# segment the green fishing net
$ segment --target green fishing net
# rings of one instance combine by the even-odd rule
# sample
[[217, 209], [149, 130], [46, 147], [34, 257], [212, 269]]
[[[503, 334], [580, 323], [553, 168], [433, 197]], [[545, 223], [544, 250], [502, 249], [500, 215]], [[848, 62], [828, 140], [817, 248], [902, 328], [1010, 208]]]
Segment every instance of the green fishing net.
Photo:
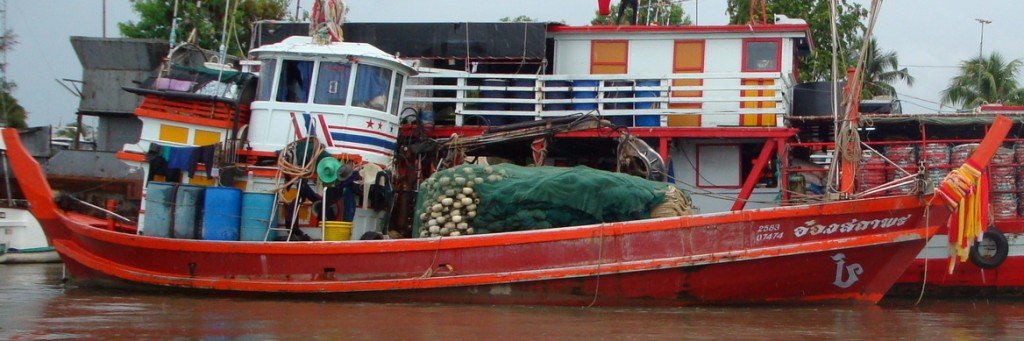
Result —
[[581, 166], [569, 168], [561, 167], [523, 167], [510, 164], [488, 165], [462, 165], [435, 173], [421, 185], [417, 200], [414, 236], [429, 237], [530, 230], [650, 218], [651, 209], [663, 201], [667, 190], [672, 185], [662, 182], [656, 182], [625, 174], [597, 170]]

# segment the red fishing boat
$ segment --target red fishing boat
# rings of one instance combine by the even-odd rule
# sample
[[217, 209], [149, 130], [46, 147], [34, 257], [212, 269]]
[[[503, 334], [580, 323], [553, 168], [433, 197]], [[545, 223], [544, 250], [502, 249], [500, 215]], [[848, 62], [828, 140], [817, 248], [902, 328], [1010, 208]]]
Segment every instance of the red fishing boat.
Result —
[[106, 221], [64, 211], [54, 205], [49, 186], [35, 162], [24, 152], [15, 133], [3, 131], [14, 171], [47, 235], [76, 280], [237, 292], [337, 293], [360, 299], [536, 304], [596, 305], [682, 305], [696, 303], [731, 303], [841, 301], [877, 302], [947, 218], [950, 211], [939, 201], [916, 195], [845, 201], [816, 205], [798, 206], [522, 232], [440, 238], [336, 242], [234, 242], [170, 239], [130, 234], [111, 230]]
[[506, 233], [436, 238], [333, 242], [247, 242], [169, 239], [121, 232], [115, 223], [58, 209], [42, 171], [22, 147], [15, 131], [5, 128], [3, 136], [15, 174], [47, 236], [76, 280], [106, 284], [237, 292], [336, 294], [358, 300], [580, 305], [665, 305], [851, 301], [873, 303], [879, 300], [951, 214], [949, 209], [932, 195], [908, 195], [786, 207]]
[[[139, 143], [126, 145], [118, 157], [148, 175], [138, 223], [100, 219], [61, 208], [35, 161], [24, 151], [15, 131], [3, 130], [11, 165], [36, 217], [74, 280], [105, 285], [241, 293], [327, 294], [355, 300], [572, 305], [671, 305], [830, 302], [877, 303], [950, 215], [948, 202], [929, 192], [857, 200], [849, 193], [854, 168], [843, 166], [844, 191], [825, 203], [744, 209], [752, 195], [768, 195], [760, 187], [774, 150], [795, 133], [782, 122], [797, 46], [806, 46], [806, 24], [797, 19], [786, 24], [697, 28], [630, 27], [626, 41], [617, 29], [549, 27], [557, 48], [556, 74], [500, 75], [424, 69], [433, 73], [414, 78], [417, 69], [369, 44], [338, 42], [340, 25], [314, 24], [315, 37], [293, 37], [252, 50], [261, 82], [254, 86], [255, 72], [237, 72], [215, 63], [169, 69], [146, 88], [130, 90], [146, 97], [136, 112], [143, 125]], [[637, 166], [646, 177], [662, 181], [673, 171], [664, 165], [673, 143], [683, 150], [694, 148], [705, 171], [694, 181], [718, 190], [741, 189], [730, 212], [600, 222], [512, 232], [476, 231], [466, 222], [487, 209], [464, 178], [451, 181], [467, 187], [437, 197], [437, 203], [412, 203], [408, 192], [430, 193], [429, 174], [468, 160], [465, 151], [496, 137], [530, 143], [535, 165], [553, 164], [568, 162], [546, 138], [620, 139], [618, 165]], [[396, 206], [395, 221], [411, 222], [419, 215], [418, 233], [408, 230], [397, 239], [340, 241], [324, 221], [322, 241], [273, 241], [278, 233], [321, 230], [309, 211], [318, 209], [328, 221], [327, 191], [341, 180], [345, 164], [394, 169], [405, 195], [381, 206], [386, 215]], [[400, 110], [413, 101], [455, 106], [455, 125], [401, 127]], [[629, 70], [629, 38], [650, 53], [674, 54], [678, 62], [666, 76], [652, 80], [654, 64], [634, 60], [639, 69]], [[706, 53], [747, 53], [735, 73], [703, 73], [705, 43], [708, 34], [720, 36]], [[970, 159], [972, 167], [984, 167], [1010, 126], [1002, 121]], [[635, 126], [634, 131], [608, 128], [607, 121], [565, 130], [555, 130], [590, 109], [621, 126]], [[323, 190], [323, 207], [302, 204], [302, 187], [307, 180]], [[973, 177], [961, 177], [967, 188], [945, 186], [949, 197], [969, 196]], [[271, 200], [259, 207], [237, 202], [241, 191]], [[514, 124], [502, 127], [465, 126], [466, 118]], [[449, 154], [436, 160], [408, 156], [414, 151], [439, 155], [439, 145]], [[758, 156], [750, 168], [738, 157], [749, 154], [748, 144]], [[411, 129], [435, 139], [409, 143]], [[635, 137], [660, 139], [657, 153]], [[569, 62], [581, 54], [591, 55], [590, 66]], [[723, 137], [742, 141], [745, 146], [721, 144]], [[313, 161], [298, 148], [318, 149]], [[292, 206], [284, 217], [277, 208]], [[583, 146], [596, 150], [600, 142]], [[494, 173], [486, 181], [501, 180]]]
[[[950, 268], [948, 243], [949, 233], [946, 228], [940, 229], [896, 283], [889, 294], [896, 296], [917, 297], [923, 295], [933, 297], [1017, 297], [1024, 291], [1024, 217], [1024, 211], [1018, 211], [1024, 190], [1021, 169], [1024, 153], [1024, 141], [1015, 125], [1003, 146], [998, 150], [986, 172], [989, 176], [988, 200], [991, 219], [989, 226], [975, 245], [963, 258], [967, 261]], [[1018, 123], [1024, 113], [1024, 107], [985, 105], [976, 113], [899, 115], [887, 114], [867, 114], [873, 125], [869, 140], [864, 142], [880, 151], [898, 165], [869, 166], [863, 170], [861, 179], [884, 178], [886, 172], [895, 173], [894, 169], [899, 165], [911, 165], [910, 169], [917, 169], [919, 160], [924, 165], [923, 172], [934, 181], [940, 181], [976, 144], [997, 115], [1005, 115]], [[813, 117], [804, 117], [799, 128], [804, 130], [822, 119]], [[812, 148], [819, 143], [793, 144]], [[894, 188], [893, 193], [902, 189]]]

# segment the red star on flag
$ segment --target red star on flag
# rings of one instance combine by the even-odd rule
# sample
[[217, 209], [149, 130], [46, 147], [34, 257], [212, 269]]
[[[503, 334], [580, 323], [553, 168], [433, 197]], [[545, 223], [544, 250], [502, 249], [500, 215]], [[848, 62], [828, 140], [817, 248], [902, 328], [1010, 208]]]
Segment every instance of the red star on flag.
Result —
[[378, 122], [377, 125], [378, 130], [382, 129], [383, 124], [381, 123], [383, 122]]
[[372, 128], [374, 124], [372, 120], [373, 119], [366, 121], [367, 127], [368, 128]]

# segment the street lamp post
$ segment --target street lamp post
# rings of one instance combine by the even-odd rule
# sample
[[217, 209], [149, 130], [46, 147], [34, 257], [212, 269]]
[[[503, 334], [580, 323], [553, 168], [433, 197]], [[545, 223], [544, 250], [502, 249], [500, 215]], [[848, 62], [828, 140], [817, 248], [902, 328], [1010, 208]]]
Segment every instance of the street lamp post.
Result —
[[[993, 21], [978, 18], [974, 19], [981, 24], [981, 33], [979, 43], [979, 55], [977, 75], [978, 79], [978, 86], [977, 90], [979, 99], [981, 99], [983, 94], [982, 89], [983, 81], [982, 83], [983, 52], [984, 28], [986, 24], [991, 24]], [[978, 106], [980, 109], [981, 103], [979, 100]]]

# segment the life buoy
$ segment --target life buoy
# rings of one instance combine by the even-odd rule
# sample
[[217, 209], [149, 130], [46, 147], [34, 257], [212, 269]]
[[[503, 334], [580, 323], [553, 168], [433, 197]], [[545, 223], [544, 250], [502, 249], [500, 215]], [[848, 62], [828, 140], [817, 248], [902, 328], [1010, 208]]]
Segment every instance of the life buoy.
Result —
[[999, 230], [993, 227], [990, 227], [984, 232], [982, 241], [974, 244], [971, 249], [969, 255], [970, 261], [977, 266], [984, 269], [990, 269], [998, 267], [1006, 260], [1008, 253], [1008, 239]]

